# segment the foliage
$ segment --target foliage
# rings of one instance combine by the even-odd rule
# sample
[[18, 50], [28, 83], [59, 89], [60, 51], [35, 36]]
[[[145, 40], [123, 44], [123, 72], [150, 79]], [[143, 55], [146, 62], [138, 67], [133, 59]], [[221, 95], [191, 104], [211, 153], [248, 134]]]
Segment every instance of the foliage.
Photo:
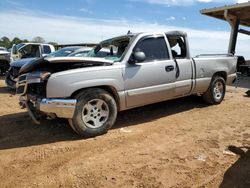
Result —
[[50, 44], [54, 46], [57, 46], [59, 44], [55, 42], [50, 42], [47, 44]]
[[45, 42], [44, 38], [43, 38], [39, 36], [35, 37], [34, 37], [32, 41], [32, 42], [37, 43], [44, 43]]
[[[35, 37], [34, 37], [32, 41], [30, 41], [26, 39], [21, 39], [17, 37], [16, 37], [11, 40], [8, 37], [4, 36], [1, 38], [0, 39], [0, 46], [4, 47], [8, 49], [12, 47], [14, 45], [12, 44], [26, 43], [30, 42], [41, 43], [45, 43], [45, 39], [44, 38], [39, 36]], [[55, 42], [49, 42], [49, 44], [56, 45], [58, 44]]]

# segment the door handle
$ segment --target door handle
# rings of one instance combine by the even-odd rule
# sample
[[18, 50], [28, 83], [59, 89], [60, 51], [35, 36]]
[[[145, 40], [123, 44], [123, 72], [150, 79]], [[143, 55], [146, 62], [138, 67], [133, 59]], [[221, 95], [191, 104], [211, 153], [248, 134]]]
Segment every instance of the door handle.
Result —
[[170, 65], [172, 66], [166, 66], [165, 69], [166, 72], [169, 72], [174, 70], [174, 66]]

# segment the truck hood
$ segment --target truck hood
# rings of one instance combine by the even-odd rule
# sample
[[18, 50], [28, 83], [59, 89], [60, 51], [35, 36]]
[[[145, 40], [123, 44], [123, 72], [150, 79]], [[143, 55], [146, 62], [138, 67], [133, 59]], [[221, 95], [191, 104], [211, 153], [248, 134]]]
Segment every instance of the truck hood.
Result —
[[88, 57], [46, 57], [45, 60], [49, 61], [51, 63], [63, 63], [67, 62], [70, 63], [79, 62], [77, 63], [81, 62], [85, 62], [100, 63], [100, 62], [102, 63], [113, 64], [114, 61], [113, 60], [109, 60], [104, 58]]
[[30, 72], [37, 71], [48, 71], [52, 73], [73, 69], [86, 67], [97, 66], [108, 66], [113, 64], [113, 61], [102, 58], [84, 57], [46, 57], [44, 58], [40, 58], [31, 60], [22, 66], [19, 72], [20, 75], [23, 74]]
[[33, 60], [38, 59], [36, 58], [25, 58], [23, 59], [17, 60], [10, 63], [10, 66], [13, 67], [19, 67], [19, 68], [23, 66], [25, 64]]

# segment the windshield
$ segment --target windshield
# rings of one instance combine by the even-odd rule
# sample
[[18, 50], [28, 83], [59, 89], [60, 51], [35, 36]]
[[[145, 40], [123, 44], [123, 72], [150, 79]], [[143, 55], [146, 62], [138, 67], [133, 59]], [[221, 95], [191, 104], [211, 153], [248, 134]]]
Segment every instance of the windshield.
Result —
[[82, 50], [78, 50], [73, 53], [72, 53], [68, 56], [73, 57], [87, 57], [85, 56], [89, 53], [90, 49], [86, 49]]
[[123, 56], [126, 49], [130, 41], [133, 36], [131, 35], [127, 35], [125, 36], [109, 39], [104, 41], [99, 44], [87, 54], [86, 53], [86, 57], [101, 57], [107, 59], [113, 60], [114, 62], [119, 61], [120, 61]]
[[21, 44], [14, 45], [13, 48], [13, 54], [17, 54], [18, 50], [26, 44], [23, 43], [19, 43]]
[[74, 51], [78, 49], [79, 48], [63, 48], [59, 50], [51, 53], [46, 56], [49, 57], [64, 57], [68, 56], [74, 52]]

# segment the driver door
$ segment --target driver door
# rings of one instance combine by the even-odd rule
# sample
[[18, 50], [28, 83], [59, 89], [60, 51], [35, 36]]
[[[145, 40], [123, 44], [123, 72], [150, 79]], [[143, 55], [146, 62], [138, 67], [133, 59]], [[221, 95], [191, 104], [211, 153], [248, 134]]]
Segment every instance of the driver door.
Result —
[[142, 62], [133, 64], [127, 63], [124, 73], [124, 78], [126, 98], [126, 102], [127, 108], [130, 108], [140, 106], [165, 100], [174, 96], [175, 81], [176, 77], [175, 66], [175, 62], [169, 58], [169, 53], [166, 42], [166, 37], [159, 35], [161, 36], [149, 36], [145, 37], [138, 41], [133, 51], [135, 52], [138, 51], [144, 52], [146, 59]]

